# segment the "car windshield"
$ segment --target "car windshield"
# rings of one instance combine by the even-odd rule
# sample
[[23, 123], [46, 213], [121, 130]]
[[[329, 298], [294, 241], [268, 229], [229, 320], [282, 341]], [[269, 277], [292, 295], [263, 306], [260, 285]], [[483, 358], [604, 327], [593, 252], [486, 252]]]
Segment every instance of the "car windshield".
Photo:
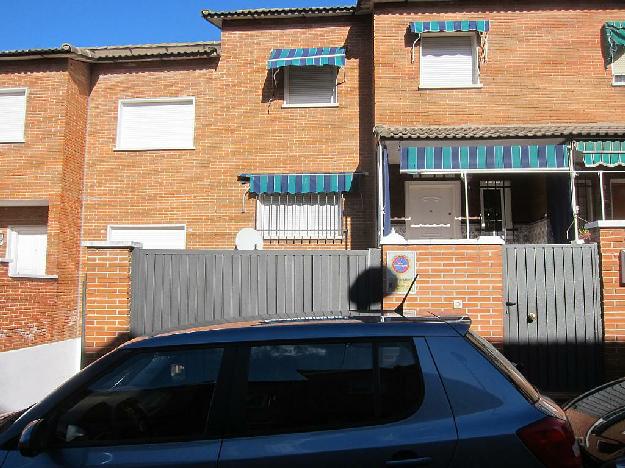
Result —
[[530, 402], [535, 403], [540, 399], [540, 394], [526, 379], [515, 366], [490, 343], [480, 336], [470, 331], [467, 334], [468, 340], [496, 366], [504, 376], [508, 378]]

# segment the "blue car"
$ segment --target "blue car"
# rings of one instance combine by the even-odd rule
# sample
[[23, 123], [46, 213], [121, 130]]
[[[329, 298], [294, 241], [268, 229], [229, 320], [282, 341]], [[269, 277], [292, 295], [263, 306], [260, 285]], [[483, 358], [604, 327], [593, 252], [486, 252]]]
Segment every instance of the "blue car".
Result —
[[415, 318], [362, 316], [337, 318], [260, 321], [235, 326], [231, 324], [200, 331], [180, 332], [131, 341], [96, 361], [29, 410], [6, 417], [0, 437], [0, 466], [5, 467], [99, 466], [122, 467], [412, 467], [581, 467], [579, 450], [566, 417], [559, 407], [539, 394], [493, 346], [470, 331], [470, 321], [462, 318]]

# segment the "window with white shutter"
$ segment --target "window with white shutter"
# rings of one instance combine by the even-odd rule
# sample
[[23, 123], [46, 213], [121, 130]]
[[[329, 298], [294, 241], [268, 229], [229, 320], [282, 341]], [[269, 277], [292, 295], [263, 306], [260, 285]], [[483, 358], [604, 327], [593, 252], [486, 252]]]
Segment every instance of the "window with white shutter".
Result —
[[8, 241], [7, 250], [10, 261], [9, 266], [9, 276], [44, 276], [46, 272], [47, 238], [47, 226], [42, 226], [10, 226], [8, 230]]
[[613, 85], [618, 86], [625, 86], [625, 54], [623, 54], [614, 61], [611, 66], [612, 67], [613, 81]]
[[121, 150], [194, 149], [195, 105], [195, 97], [182, 97], [179, 98], [139, 99], [119, 100], [117, 139], [116, 149]]
[[25, 141], [25, 137], [26, 99], [27, 91], [24, 87], [19, 89], [0, 89], [0, 143], [17, 143]]
[[425, 88], [458, 88], [479, 86], [479, 74], [477, 64], [477, 48], [475, 35], [454, 34], [447, 36], [434, 35], [430, 36], [424, 35], [421, 40], [420, 79], [420, 87]]
[[343, 235], [343, 227], [341, 194], [335, 193], [322, 193], [320, 194], [263, 194], [258, 197], [256, 227], [262, 234], [264, 239], [341, 239]]
[[337, 68], [334, 66], [291, 66], [285, 68], [285, 106], [302, 107], [312, 107], [337, 106]]
[[144, 249], [185, 249], [186, 245], [186, 227], [183, 225], [110, 225], [108, 228], [108, 235], [107, 237], [109, 241], [124, 241], [141, 242]]

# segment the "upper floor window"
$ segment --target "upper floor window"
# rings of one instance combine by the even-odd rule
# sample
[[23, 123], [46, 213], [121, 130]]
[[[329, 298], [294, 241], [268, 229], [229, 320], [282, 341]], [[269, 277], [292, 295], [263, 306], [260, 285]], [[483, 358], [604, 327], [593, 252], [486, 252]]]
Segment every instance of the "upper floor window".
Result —
[[179, 98], [136, 99], [120, 100], [119, 106], [116, 150], [149, 150], [172, 149], [194, 149], [195, 103], [195, 97], [181, 97]]
[[613, 85], [618, 86], [625, 86], [625, 54], [621, 54], [611, 65], [613, 77]]
[[284, 91], [285, 99], [285, 106], [302, 107], [315, 107], [334, 106], [338, 105], [337, 92], [337, 66], [297, 66], [295, 67], [285, 67], [285, 87]]
[[463, 34], [455, 33], [451, 35], [425, 35], [421, 38], [420, 79], [420, 88], [454, 88], [475, 87], [479, 86], [478, 49], [476, 34]]
[[26, 101], [27, 91], [24, 87], [16, 89], [0, 89], [0, 143], [17, 143], [25, 141], [25, 134]]

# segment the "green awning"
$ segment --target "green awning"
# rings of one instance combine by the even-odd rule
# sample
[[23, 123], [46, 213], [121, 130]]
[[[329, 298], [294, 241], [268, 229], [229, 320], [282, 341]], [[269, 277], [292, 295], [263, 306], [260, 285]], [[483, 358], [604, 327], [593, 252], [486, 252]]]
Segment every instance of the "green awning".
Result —
[[618, 57], [622, 55], [625, 50], [625, 21], [613, 21], [605, 23], [603, 28], [605, 44], [605, 51], [606, 65], [612, 64]]
[[357, 177], [362, 173], [349, 173], [318, 173], [314, 174], [310, 173], [276, 174], [241, 174], [239, 178], [249, 181], [250, 187], [249, 192], [259, 194], [279, 194], [283, 193], [294, 194], [323, 193], [336, 193], [349, 192], [354, 189]]
[[580, 141], [576, 143], [576, 150], [582, 154], [584, 164], [586, 167], [605, 166], [613, 167], [625, 165], [625, 140], [618, 140], [616, 141]]
[[484, 171], [561, 171], [568, 170], [569, 164], [569, 150], [567, 145], [494, 145], [490, 146], [452, 146], [402, 147], [400, 163], [400, 171], [406, 173], [433, 172], [461, 172]]

